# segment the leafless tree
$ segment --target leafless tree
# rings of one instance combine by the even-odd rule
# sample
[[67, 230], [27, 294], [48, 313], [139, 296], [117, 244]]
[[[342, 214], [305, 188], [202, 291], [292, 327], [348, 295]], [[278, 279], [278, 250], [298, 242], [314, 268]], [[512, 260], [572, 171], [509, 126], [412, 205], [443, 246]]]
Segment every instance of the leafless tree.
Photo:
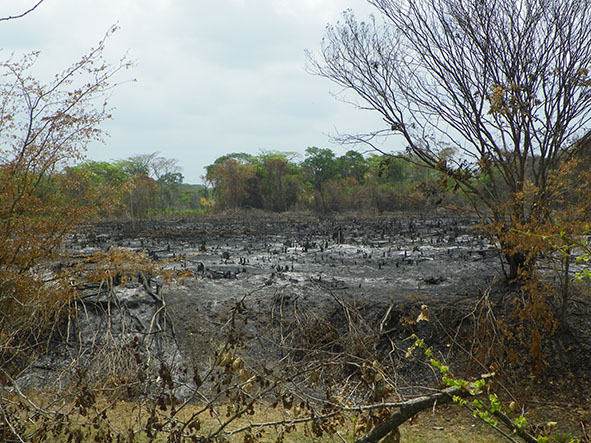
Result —
[[159, 152], [154, 152], [150, 154], [141, 154], [133, 156], [125, 160], [120, 161], [127, 166], [130, 173], [141, 173], [149, 176], [159, 181], [163, 176], [180, 172], [182, 168], [181, 167], [176, 159], [171, 159], [159, 156]]
[[[591, 5], [587, 0], [368, 0], [382, 14], [382, 23], [373, 17], [366, 21], [358, 21], [350, 10], [344, 13], [343, 21], [328, 27], [318, 55], [308, 53], [309, 71], [331, 80], [359, 99], [357, 106], [380, 113], [386, 125], [363, 138], [372, 144], [376, 136], [401, 135], [411, 152], [427, 165], [439, 171], [488, 210], [485, 219], [497, 227], [497, 235], [509, 264], [509, 276], [515, 278], [525, 259], [501, 233], [510, 231], [515, 224], [546, 217], [553, 197], [548, 185], [549, 175], [581, 144], [576, 142], [588, 132], [591, 112]], [[525, 203], [521, 197], [529, 184], [536, 190], [535, 205]]]

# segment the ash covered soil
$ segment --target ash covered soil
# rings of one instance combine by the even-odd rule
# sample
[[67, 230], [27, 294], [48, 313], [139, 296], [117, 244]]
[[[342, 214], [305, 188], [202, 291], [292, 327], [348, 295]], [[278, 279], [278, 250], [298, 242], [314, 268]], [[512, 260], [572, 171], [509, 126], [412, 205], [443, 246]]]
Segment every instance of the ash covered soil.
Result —
[[[474, 216], [451, 213], [409, 213], [368, 216], [341, 216], [321, 217], [305, 214], [275, 215], [252, 211], [157, 220], [104, 222], [89, 227], [75, 239], [73, 247], [86, 252], [117, 246], [146, 252], [155, 260], [176, 259], [169, 267], [190, 272], [195, 276], [165, 287], [166, 300], [184, 355], [191, 356], [198, 340], [209, 342], [239, 301], [244, 299], [252, 324], [249, 331], [253, 336], [267, 327], [279, 309], [289, 307], [293, 315], [298, 309], [322, 313], [338, 324], [339, 301], [354, 305], [369, 322], [391, 330], [400, 325], [405, 315], [417, 315], [424, 303], [433, 312], [443, 313], [452, 326], [472, 311], [485, 292], [496, 305], [510, 305], [515, 296], [515, 288], [505, 284], [498, 252], [485, 236], [480, 235], [474, 228], [478, 221]], [[562, 337], [566, 344], [585, 352], [591, 351], [590, 325], [591, 307], [588, 298], [575, 296], [568, 307], [569, 335]], [[428, 333], [441, 344], [442, 339], [433, 328], [420, 332]]]
[[147, 251], [150, 256], [159, 260], [171, 258], [180, 259], [174, 267], [192, 271], [196, 277], [195, 281], [186, 280], [179, 294], [179, 288], [170, 292], [169, 306], [185, 303], [198, 309], [215, 312], [219, 305], [234, 300], [256, 290], [258, 298], [270, 299], [289, 286], [290, 298], [314, 301], [325, 290], [337, 291], [345, 296], [377, 303], [420, 301], [426, 303], [454, 303], [479, 294], [479, 290], [487, 287], [500, 272], [498, 254], [487, 239], [472, 231], [477, 219], [471, 217], [426, 215], [394, 215], [374, 217], [344, 217], [320, 218], [309, 216], [275, 216], [256, 213], [241, 213], [237, 215], [209, 216], [187, 219], [134, 222], [111, 222], [98, 224], [98, 234], [80, 242], [105, 248], [111, 245]]
[[[115, 246], [143, 252], [170, 269], [186, 271], [193, 277], [171, 283], [140, 273], [129, 281], [112, 281], [110, 286], [88, 285], [72, 305], [80, 314], [50, 349], [49, 353], [19, 379], [23, 386], [48, 388], [65, 386], [72, 381], [70, 368], [81, 364], [88, 374], [103, 374], [119, 349], [129, 349], [142, 369], [150, 362], [156, 375], [162, 361], [174, 377], [174, 395], [179, 399], [202, 398], [195, 394], [210, 387], [195, 383], [195, 374], [210, 374], [222, 346], [229, 343], [256, 373], [286, 369], [285, 387], [316, 398], [346, 382], [355, 389], [352, 376], [366, 363], [378, 359], [392, 372], [397, 398], [407, 398], [440, 385], [440, 375], [419, 356], [408, 359], [409, 336], [415, 333], [434, 349], [435, 355], [453, 368], [459, 376], [477, 377], [494, 369], [474, 363], [471, 340], [478, 336], [477, 320], [501, 320], [511, 328], [521, 321], [513, 316], [514, 302], [522, 297], [516, 287], [505, 284], [497, 249], [475, 230], [476, 217], [451, 213], [400, 214], [320, 217], [304, 214], [276, 215], [247, 211], [234, 213], [136, 221], [105, 221], [84, 227], [69, 241], [73, 254], [83, 256]], [[502, 379], [497, 392], [523, 400], [536, 422], [562, 420], [577, 434], [591, 421], [591, 304], [586, 291], [574, 295], [569, 303], [567, 331], [543, 339], [545, 356], [540, 377], [531, 377], [531, 359], [509, 363], [503, 369], [513, 380]], [[309, 388], [307, 381], [311, 368], [322, 366], [328, 375]], [[162, 384], [155, 375], [144, 384], [156, 392]], [[495, 335], [496, 328], [483, 331]]]
[[[285, 343], [287, 325], [297, 323], [301, 328], [321, 335], [327, 333], [345, 334], [350, 331], [349, 317], [353, 311], [372, 330], [387, 331], [390, 343], [383, 347], [383, 353], [392, 352], [392, 342], [408, 348], [404, 339], [414, 332], [441, 351], [450, 346], [450, 338], [461, 325], [468, 325], [483, 294], [494, 305], [510, 314], [516, 288], [505, 285], [497, 250], [473, 228], [478, 221], [475, 217], [450, 213], [396, 214], [363, 217], [353, 216], [318, 217], [304, 214], [276, 215], [247, 211], [234, 213], [159, 220], [102, 222], [89, 228], [76, 238], [75, 247], [87, 251], [117, 246], [145, 251], [156, 260], [177, 259], [168, 266], [177, 269], [191, 271], [195, 277], [164, 287], [167, 308], [174, 327], [176, 345], [190, 368], [206, 367], [205, 356], [213, 355], [237, 306], [243, 323], [241, 333], [248, 342], [247, 352], [252, 362], [277, 362], [285, 355], [278, 342]], [[548, 345], [557, 349], [545, 363], [545, 384], [558, 393], [571, 382], [565, 376], [578, 379], [577, 392], [583, 399], [588, 391], [591, 348], [591, 307], [587, 298], [574, 297], [569, 308], [569, 332]], [[409, 364], [405, 377], [408, 385], [421, 384], [426, 373]], [[432, 322], [415, 322], [424, 304], [432, 314]], [[305, 337], [308, 345], [312, 339], [322, 344], [322, 338]], [[405, 365], [403, 352], [399, 361], [401, 372]], [[143, 322], [150, 323], [149, 315]]]
[[[211, 341], [239, 300], [244, 300], [252, 320], [247, 332], [253, 338], [270, 326], [271, 321], [279, 312], [316, 311], [339, 322], [339, 300], [353, 305], [365, 314], [368, 321], [394, 330], [404, 311], [414, 316], [423, 304], [457, 312], [459, 316], [480, 297], [500, 273], [498, 253], [487, 240], [472, 229], [477, 219], [467, 216], [428, 214], [396, 214], [368, 217], [343, 216], [322, 218], [306, 215], [272, 215], [255, 212], [243, 212], [231, 214], [135, 222], [106, 222], [93, 227], [90, 235], [79, 237], [80, 248], [107, 248], [111, 245], [146, 251], [157, 260], [172, 258], [179, 260], [170, 267], [191, 271], [197, 277], [165, 289], [167, 306], [174, 322], [182, 353], [189, 358]], [[269, 348], [261, 345], [258, 350], [252, 349], [258, 358], [273, 358], [260, 354]], [[390, 306], [390, 318], [383, 319]]]

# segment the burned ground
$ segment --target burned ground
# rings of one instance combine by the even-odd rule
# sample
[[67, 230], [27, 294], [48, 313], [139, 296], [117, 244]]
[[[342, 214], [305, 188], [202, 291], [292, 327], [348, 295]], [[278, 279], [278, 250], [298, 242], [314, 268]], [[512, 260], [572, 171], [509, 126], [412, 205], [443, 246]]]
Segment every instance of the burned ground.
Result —
[[[145, 251], [156, 260], [175, 259], [171, 267], [192, 272], [196, 278], [165, 288], [167, 306], [183, 356], [196, 367], [202, 365], [204, 356], [215, 352], [218, 336], [232, 309], [242, 299], [242, 317], [248, 319], [243, 332], [249, 339], [248, 354], [253, 360], [273, 362], [284, 357], [286, 341], [301, 348], [318, 346], [331, 353], [327, 335], [342, 336], [348, 331], [352, 311], [364, 329], [385, 331], [398, 342], [415, 332], [443, 346], [446, 338], [430, 324], [414, 324], [423, 304], [433, 312], [440, 312], [444, 321], [458, 321], [500, 274], [497, 253], [487, 240], [472, 230], [475, 218], [451, 215], [399, 214], [375, 217], [354, 217], [272, 216], [246, 212], [241, 214], [210, 216], [189, 219], [106, 222], [90, 227], [74, 239], [73, 246], [84, 252], [116, 246]], [[390, 346], [383, 335], [373, 346], [384, 351]], [[333, 346], [332, 352], [339, 353], [341, 344]]]
[[[255, 212], [239, 213], [144, 221], [110, 221], [88, 226], [70, 240], [74, 251], [83, 254], [116, 246], [144, 252], [160, 263], [172, 258], [168, 268], [190, 272], [193, 277], [162, 286], [162, 282], [135, 280], [116, 287], [117, 303], [111, 312], [122, 311], [130, 320], [126, 338], [123, 332], [115, 340], [121, 345], [140, 342], [141, 347], [156, 327], [171, 333], [152, 344], [158, 361], [175, 362], [179, 396], [190, 395], [195, 374], [210, 366], [231, 328], [236, 347], [249, 365], [265, 370], [280, 366], [299, 369], [286, 377], [295, 385], [309, 378], [310, 371], [322, 358], [342, 365], [332, 375], [325, 371], [324, 388], [361, 370], [362, 362], [378, 358], [396, 376], [397, 396], [403, 398], [417, 393], [417, 387], [436, 386], [440, 376], [419, 357], [410, 360], [406, 355], [409, 335], [415, 333], [436, 350], [438, 356], [457, 369], [468, 366], [474, 377], [495, 368], [467, 364], [475, 314], [486, 303], [509, 322], [516, 289], [505, 284], [497, 250], [473, 228], [476, 218], [452, 214], [395, 214], [367, 217], [343, 216], [321, 218], [309, 215], [274, 216]], [[576, 389], [569, 394], [572, 401], [584, 401], [588, 392], [590, 339], [588, 299], [575, 298], [570, 309], [569, 334], [547, 344], [557, 349], [546, 362], [543, 393], [559, 396], [577, 379]], [[104, 325], [100, 313], [80, 323], [81, 337]], [[93, 294], [97, 288], [86, 288], [86, 301], [102, 309], [105, 300]], [[528, 375], [518, 363], [506, 368]], [[417, 321], [422, 312], [430, 314], [429, 321]], [[154, 318], [165, 303], [167, 315]], [[46, 367], [57, 362], [53, 356]]]

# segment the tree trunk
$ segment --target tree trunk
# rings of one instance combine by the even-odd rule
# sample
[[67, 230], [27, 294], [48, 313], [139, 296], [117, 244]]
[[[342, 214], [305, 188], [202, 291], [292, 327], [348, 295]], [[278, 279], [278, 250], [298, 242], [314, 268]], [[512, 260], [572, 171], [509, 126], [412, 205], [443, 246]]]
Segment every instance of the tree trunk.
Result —
[[523, 276], [523, 271], [526, 271], [526, 255], [520, 252], [514, 253], [504, 253], [505, 257], [509, 266], [509, 272], [507, 276], [508, 280], [511, 281], [515, 280], [522, 276]]

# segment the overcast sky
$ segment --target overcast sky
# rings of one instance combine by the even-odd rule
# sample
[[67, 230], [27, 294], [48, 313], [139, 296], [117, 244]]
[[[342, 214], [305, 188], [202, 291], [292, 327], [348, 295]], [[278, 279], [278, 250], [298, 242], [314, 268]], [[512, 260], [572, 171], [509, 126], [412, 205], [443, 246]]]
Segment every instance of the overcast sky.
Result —
[[[200, 183], [206, 166], [222, 155], [234, 152], [291, 151], [303, 154], [308, 146], [331, 147], [340, 155], [347, 149], [331, 142], [329, 135], [339, 132], [366, 132], [380, 126], [380, 117], [335, 100], [330, 94], [339, 92], [339, 88], [328, 80], [305, 73], [305, 49], [318, 51], [326, 24], [336, 22], [347, 7], [353, 9], [359, 18], [366, 18], [374, 9], [363, 0], [46, 0], [36, 11], [22, 19], [0, 23], [0, 56], [7, 58], [12, 52], [41, 51], [40, 70], [56, 73], [67, 67], [98, 42], [111, 25], [118, 24], [120, 29], [108, 42], [107, 59], [115, 63], [125, 53], [137, 63], [135, 68], [122, 74], [120, 80], [135, 78], [137, 82], [124, 83], [115, 92], [110, 102], [115, 107], [114, 118], [103, 126], [111, 134], [104, 145], [92, 144], [87, 154], [94, 160], [122, 159], [133, 155], [157, 152], [163, 157], [178, 159], [187, 183]], [[0, 16], [14, 15], [35, 4], [37, 0], [0, 0]]]

